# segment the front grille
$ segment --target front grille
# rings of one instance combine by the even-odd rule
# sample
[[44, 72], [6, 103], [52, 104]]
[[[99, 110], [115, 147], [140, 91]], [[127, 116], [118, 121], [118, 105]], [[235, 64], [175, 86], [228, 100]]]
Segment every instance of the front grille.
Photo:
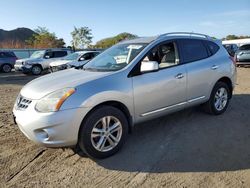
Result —
[[32, 101], [32, 100], [26, 98], [20, 95], [19, 95], [16, 101], [16, 105], [17, 109], [22, 110], [23, 110], [27, 109], [29, 105]]
[[24, 62], [22, 61], [16, 61], [16, 63], [14, 64], [19, 65], [24, 65]]

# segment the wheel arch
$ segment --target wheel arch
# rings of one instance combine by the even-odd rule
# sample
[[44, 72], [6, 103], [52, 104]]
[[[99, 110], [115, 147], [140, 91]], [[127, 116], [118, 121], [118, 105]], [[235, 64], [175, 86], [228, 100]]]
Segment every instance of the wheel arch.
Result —
[[32, 67], [37, 66], [39, 66], [43, 71], [43, 68], [41, 64], [35, 63], [37, 64], [33, 64]]
[[228, 77], [223, 77], [219, 79], [216, 83], [221, 82], [226, 83], [228, 85], [230, 92], [230, 99], [232, 97], [233, 91], [233, 87], [231, 79]]
[[[132, 132], [133, 126], [133, 119], [131, 114], [127, 106], [121, 102], [119, 101], [114, 100], [110, 100], [108, 101], [102, 102], [96, 105], [90, 110], [89, 111], [84, 117], [82, 121], [82, 123], [86, 120], [89, 115], [95, 110], [102, 107], [103, 106], [111, 106], [116, 108], [123, 112], [126, 117], [127, 118], [129, 127], [128, 128], [130, 133]], [[79, 138], [79, 135], [78, 136]]]

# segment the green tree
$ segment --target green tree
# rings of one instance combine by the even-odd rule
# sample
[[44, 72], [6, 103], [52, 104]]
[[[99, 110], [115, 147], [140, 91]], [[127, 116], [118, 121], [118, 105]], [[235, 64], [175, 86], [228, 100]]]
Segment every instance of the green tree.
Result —
[[50, 33], [48, 29], [44, 27], [39, 27], [33, 31], [37, 32], [30, 38], [30, 39], [26, 41], [26, 43], [29, 47], [36, 48], [60, 48], [64, 47], [65, 43], [63, 39], [61, 38], [58, 39], [55, 34], [56, 33]]
[[71, 40], [73, 48], [79, 48], [77, 49], [89, 47], [90, 43], [91, 44], [93, 36], [92, 37], [91, 29], [90, 29], [87, 27], [79, 27], [81, 28], [74, 27], [74, 29], [71, 33], [72, 37], [72, 42]]
[[224, 38], [221, 39], [224, 40], [232, 40], [239, 39], [250, 38], [250, 36], [245, 36], [241, 35], [241, 36], [232, 35], [228, 35]]
[[113, 37], [103, 39], [97, 42], [94, 46], [96, 48], [107, 48], [111, 46], [124, 40], [133, 39], [138, 37], [139, 36], [130, 33], [124, 32], [125, 33], [121, 33]]

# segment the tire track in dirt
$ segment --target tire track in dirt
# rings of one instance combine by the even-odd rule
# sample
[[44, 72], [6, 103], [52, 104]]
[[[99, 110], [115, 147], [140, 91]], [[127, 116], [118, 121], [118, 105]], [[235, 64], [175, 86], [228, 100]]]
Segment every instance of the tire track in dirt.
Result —
[[27, 168], [34, 163], [35, 163], [35, 160], [39, 158], [46, 150], [47, 149], [43, 149], [37, 153], [32, 160], [31, 160], [24, 166], [20, 169], [21, 170], [12, 175], [8, 178], [7, 177], [7, 181], [6, 179], [7, 183], [11, 183], [12, 179], [14, 182], [14, 179], [19, 177], [26, 169]]

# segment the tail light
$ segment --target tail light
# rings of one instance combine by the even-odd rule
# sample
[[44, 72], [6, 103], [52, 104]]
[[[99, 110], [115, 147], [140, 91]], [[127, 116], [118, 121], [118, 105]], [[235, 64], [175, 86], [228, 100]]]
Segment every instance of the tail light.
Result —
[[235, 66], [236, 66], [236, 56], [232, 57], [233, 56], [229, 56], [230, 59]]

